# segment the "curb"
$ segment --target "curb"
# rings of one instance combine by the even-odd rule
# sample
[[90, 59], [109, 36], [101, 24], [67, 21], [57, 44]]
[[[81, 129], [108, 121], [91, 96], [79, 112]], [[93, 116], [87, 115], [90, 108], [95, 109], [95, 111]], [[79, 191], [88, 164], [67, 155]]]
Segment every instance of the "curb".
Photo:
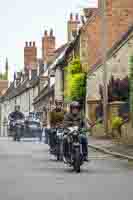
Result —
[[125, 159], [129, 161], [133, 161], [133, 157], [131, 156], [126, 155], [118, 153], [119, 152], [112, 152], [107, 150], [106, 148], [100, 147], [96, 145], [88, 144], [88, 147], [91, 148], [92, 148], [103, 153], [107, 154], [120, 159]]

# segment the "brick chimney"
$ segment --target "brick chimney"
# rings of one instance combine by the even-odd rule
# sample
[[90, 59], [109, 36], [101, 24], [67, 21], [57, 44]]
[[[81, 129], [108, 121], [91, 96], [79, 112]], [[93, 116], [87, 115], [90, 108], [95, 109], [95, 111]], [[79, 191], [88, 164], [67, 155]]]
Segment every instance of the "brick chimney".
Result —
[[25, 44], [24, 51], [24, 66], [26, 73], [28, 70], [28, 66], [32, 66], [32, 69], [36, 69], [37, 65], [36, 67], [37, 57], [37, 50], [35, 42], [28, 42], [30, 43], [26, 42]]
[[53, 33], [53, 29], [51, 29], [49, 35], [46, 29], [44, 32], [44, 35], [42, 39], [42, 56], [43, 62], [48, 63], [48, 61], [50, 61], [54, 55], [55, 48], [56, 44], [56, 39]]
[[69, 42], [73, 40], [77, 34], [79, 28], [80, 22], [78, 14], [77, 13], [74, 17], [72, 13], [71, 12], [70, 16], [70, 20], [69, 18], [67, 25], [68, 36], [68, 40]]

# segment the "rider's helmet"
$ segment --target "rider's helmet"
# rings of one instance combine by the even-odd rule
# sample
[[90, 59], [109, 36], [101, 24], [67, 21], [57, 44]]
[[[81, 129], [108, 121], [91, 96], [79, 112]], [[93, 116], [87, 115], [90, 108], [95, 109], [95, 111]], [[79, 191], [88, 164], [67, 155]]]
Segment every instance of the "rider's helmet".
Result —
[[72, 113], [72, 109], [78, 108], [76, 109], [80, 110], [80, 106], [79, 102], [75, 101], [73, 101], [70, 105], [70, 110]]
[[15, 105], [15, 111], [20, 111], [20, 106], [19, 105]]
[[56, 98], [55, 103], [55, 105], [58, 106], [62, 106], [62, 101], [61, 100], [57, 100]]

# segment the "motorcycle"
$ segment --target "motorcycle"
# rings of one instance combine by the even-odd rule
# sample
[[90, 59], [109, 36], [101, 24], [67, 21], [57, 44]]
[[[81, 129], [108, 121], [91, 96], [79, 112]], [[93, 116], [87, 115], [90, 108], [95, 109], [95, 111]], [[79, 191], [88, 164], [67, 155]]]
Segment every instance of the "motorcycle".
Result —
[[17, 119], [14, 123], [15, 130], [14, 131], [13, 140], [16, 141], [20, 141], [20, 139], [23, 133], [24, 125], [24, 119]]
[[57, 129], [56, 138], [56, 151], [57, 161], [63, 161], [63, 142], [64, 130], [62, 128], [58, 128], [60, 129]]
[[8, 137], [12, 137], [14, 135], [15, 125], [15, 121], [12, 119], [11, 118], [8, 122]]
[[77, 126], [75, 127], [70, 127], [65, 130], [67, 134], [67, 136], [66, 134], [69, 150], [69, 156], [70, 156], [68, 160], [67, 159], [67, 164], [68, 164], [74, 168], [74, 172], [75, 170], [78, 174], [80, 171], [81, 164], [82, 166], [84, 162], [84, 158], [82, 150], [82, 144], [80, 142], [80, 132], [78, 127]]

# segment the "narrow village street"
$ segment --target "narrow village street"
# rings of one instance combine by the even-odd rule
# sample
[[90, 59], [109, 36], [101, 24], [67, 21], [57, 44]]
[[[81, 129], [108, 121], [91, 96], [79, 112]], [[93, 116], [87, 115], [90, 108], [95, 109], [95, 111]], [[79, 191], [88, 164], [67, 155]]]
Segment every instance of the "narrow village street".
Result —
[[36, 1], [28, 0], [19, 1], [13, 0], [6, 0], [1, 2], [0, 11], [1, 36], [0, 39], [0, 200], [133, 200], [133, 0], [68, 0], [48, 1], [40, 0]]
[[90, 199], [95, 200], [97, 199], [102, 200], [110, 200], [114, 199], [121, 200], [132, 200], [133, 192], [132, 188], [133, 182], [133, 166], [129, 166], [128, 162], [123, 160], [119, 160], [109, 156], [94, 151], [89, 148], [89, 156], [91, 161], [83, 166], [80, 174], [75, 173], [69, 168], [62, 163], [50, 158], [48, 151], [48, 146], [38, 142], [39, 141], [21, 141], [20, 143], [16, 143], [9, 139], [1, 137], [0, 142], [0, 198], [4, 200], [53, 200], [79, 200], [83, 199], [86, 200]]

